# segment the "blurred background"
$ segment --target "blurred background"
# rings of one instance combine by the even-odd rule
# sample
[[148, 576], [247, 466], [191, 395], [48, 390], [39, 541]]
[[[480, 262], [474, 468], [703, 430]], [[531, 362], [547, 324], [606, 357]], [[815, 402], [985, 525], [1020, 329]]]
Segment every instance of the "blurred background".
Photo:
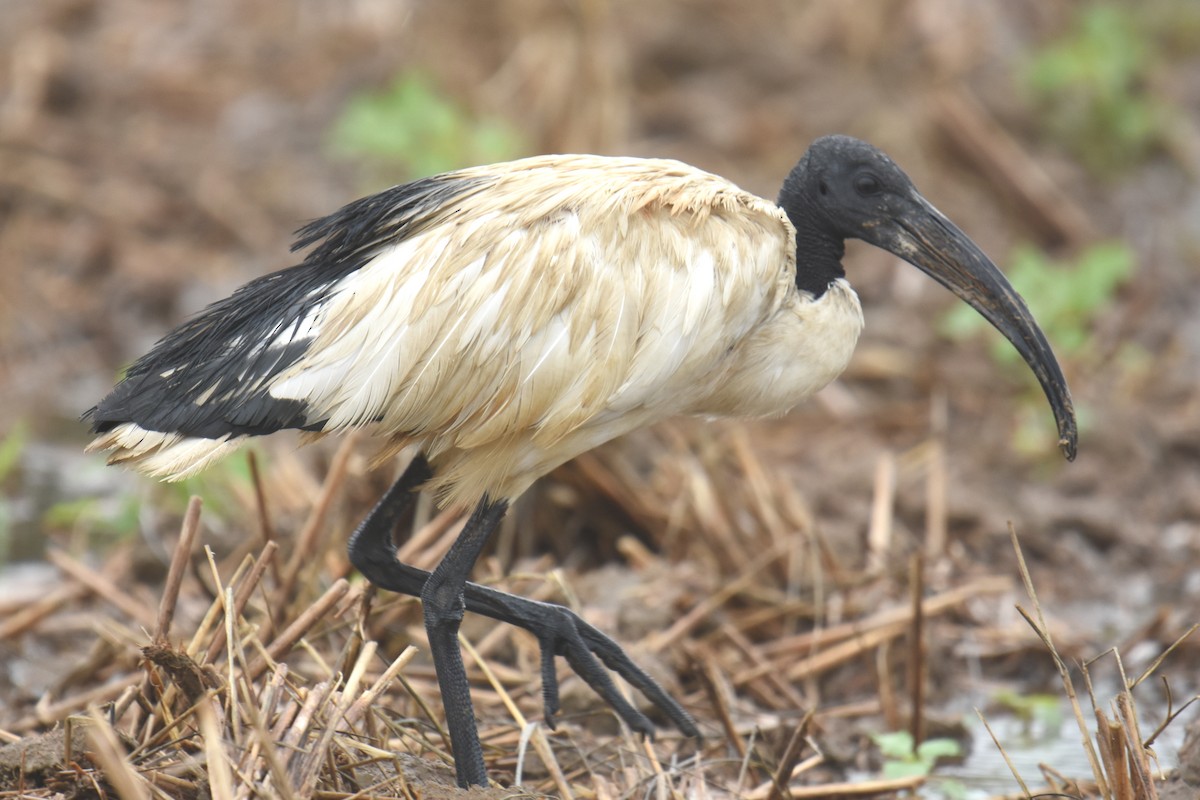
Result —
[[[496, 549], [497, 573], [549, 554], [541, 568], [564, 566], [582, 583], [598, 568], [639, 576], [650, 557], [677, 579], [652, 627], [668, 628], [681, 608], [738, 575], [752, 556], [779, 546], [769, 582], [785, 597], [865, 604], [902, 596], [911, 552], [929, 555], [929, 591], [993, 571], [1015, 576], [1007, 523], [1019, 532], [1044, 602], [1062, 621], [1063, 649], [1082, 656], [1119, 643], [1144, 662], [1200, 616], [1200, 7], [1190, 0], [1075, 2], [944, 0], [754, 0], [430, 2], [415, 0], [203, 0], [6, 0], [0, 6], [0, 586], [0, 601], [15, 605], [57, 580], [44, 558], [48, 543], [89, 558], [144, 539], [164, 559], [189, 494], [202, 494], [211, 538], [244, 538], [255, 503], [248, 465], [240, 456], [181, 486], [158, 486], [81, 453], [90, 436], [77, 417], [108, 391], [120, 371], [174, 325], [251, 278], [299, 261], [288, 253], [292, 230], [366, 193], [442, 170], [539, 153], [585, 152], [680, 158], [770, 198], [812, 138], [837, 131], [867, 139], [890, 153], [929, 198], [993, 256], [1026, 298], [1062, 360], [1081, 416], [1079, 460], [1069, 465], [1058, 455], [1051, 415], [1032, 377], [1002, 339], [927, 277], [885, 253], [850, 243], [846, 273], [863, 300], [868, 327], [843, 378], [787, 418], [757, 423], [676, 421], [611, 444], [547, 477], [519, 508]], [[257, 446], [263, 489], [282, 539], [306, 518], [335, 449], [279, 436]], [[972, 621], [1000, 634], [975, 640], [970, 658], [1032, 691], [1053, 670], [1028, 658], [1035, 645], [1004, 594], [973, 610]], [[330, 517], [336, 546], [391, 476], [367, 472], [370, 444], [356, 448]], [[806, 687], [809, 701], [859, 699], [876, 677]], [[801, 614], [748, 632], [754, 642], [809, 624]], [[940, 642], [950, 669], [965, 658], [960, 639]], [[1181, 668], [1197, 660], [1194, 643], [1177, 654]], [[29, 644], [7, 642], [10, 657], [29, 656]], [[12, 697], [38, 694], [10, 676]], [[942, 702], [967, 689], [949, 682]], [[1195, 670], [1176, 695], [1195, 690]]]

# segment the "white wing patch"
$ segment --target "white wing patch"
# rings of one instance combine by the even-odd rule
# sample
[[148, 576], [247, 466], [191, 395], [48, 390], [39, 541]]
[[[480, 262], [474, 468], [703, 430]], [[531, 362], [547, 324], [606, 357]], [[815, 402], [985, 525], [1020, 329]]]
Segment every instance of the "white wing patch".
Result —
[[133, 462], [145, 474], [169, 481], [182, 480], [200, 471], [240, 447], [246, 437], [223, 437], [216, 439], [183, 436], [179, 434], [148, 431], [133, 423], [124, 423], [97, 437], [86, 448], [87, 452], [115, 450], [107, 462], [111, 464]]

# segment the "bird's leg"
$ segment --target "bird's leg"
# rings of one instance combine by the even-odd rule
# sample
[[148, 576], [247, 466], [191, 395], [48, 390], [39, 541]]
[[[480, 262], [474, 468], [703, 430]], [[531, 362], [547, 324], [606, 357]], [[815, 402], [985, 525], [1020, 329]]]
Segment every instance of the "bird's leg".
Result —
[[[638, 689], [687, 736], [700, 736], [692, 718], [657, 682], [635, 664], [615, 641], [561, 605], [539, 602], [468, 582], [464, 590], [465, 609], [528, 630], [538, 638], [542, 655], [541, 671], [546, 724], [553, 728], [558, 705], [558, 683], [553, 661], [556, 654], [564, 657], [573, 669], [633, 730], [652, 736], [653, 724], [623, 697], [600, 662]], [[430, 477], [428, 465], [419, 457], [366, 517], [351, 538], [349, 552], [351, 561], [374, 586], [412, 596], [421, 596], [430, 573], [398, 561], [392, 539], [396, 523], [409, 504], [412, 490]]]
[[407, 589], [395, 589], [382, 585], [372, 577], [374, 566], [386, 554], [395, 561], [395, 549], [390, 545], [397, 525], [415, 497], [415, 490], [432, 477], [432, 471], [423, 455], [418, 454], [410, 463], [403, 474], [398, 478], [362, 521], [351, 536], [348, 545], [348, 555], [352, 564], [373, 584], [383, 588], [419, 597], [425, 579]]
[[458, 640], [458, 632], [464, 612], [464, 590], [469, 574], [485, 544], [507, 510], [508, 504], [505, 500], [494, 501], [484, 495], [451, 548], [426, 581], [420, 595], [424, 612], [424, 621], [441, 693], [454, 756], [458, 783], [463, 788], [473, 785], [487, 786], [487, 776], [470, 695], [470, 689]]
[[480, 551], [508, 507], [506, 502], [481, 502], [452, 547], [432, 575], [422, 570], [414, 570], [420, 574], [402, 573], [406, 580], [388, 585], [380, 582], [378, 564], [387, 561], [398, 563], [392, 541], [396, 526], [415, 496], [415, 490], [433, 475], [424, 456], [418, 455], [379, 501], [351, 536], [348, 549], [351, 562], [375, 585], [421, 598], [429, 641], [445, 709], [459, 785], [464, 788], [472, 784], [487, 786], [487, 776], [457, 635], [463, 614], [463, 587]]

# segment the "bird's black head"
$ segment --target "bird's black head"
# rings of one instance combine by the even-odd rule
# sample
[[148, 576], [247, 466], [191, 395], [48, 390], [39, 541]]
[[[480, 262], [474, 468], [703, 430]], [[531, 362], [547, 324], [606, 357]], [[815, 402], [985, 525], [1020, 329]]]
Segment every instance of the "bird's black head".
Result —
[[787, 210], [794, 224], [797, 220], [793, 209], [807, 216], [806, 225], [814, 225], [824, 234], [838, 239], [859, 238], [874, 244], [874, 233], [883, 225], [910, 210], [918, 194], [909, 177], [883, 152], [866, 142], [844, 135], [830, 135], [816, 140], [786, 179], [780, 194], [780, 205]]
[[1059, 430], [1061, 449], [1068, 458], [1074, 458], [1077, 432], [1072, 402], [1062, 372], [1046, 339], [1022, 299], [982, 250], [918, 192], [909, 178], [886, 154], [869, 144], [847, 136], [835, 135], [816, 139], [785, 181], [778, 199], [797, 231], [797, 286], [818, 298], [835, 278], [844, 276], [840, 263], [845, 239], [856, 238], [888, 251], [923, 270], [977, 310], [1011, 342], [1033, 370], [1050, 401]]

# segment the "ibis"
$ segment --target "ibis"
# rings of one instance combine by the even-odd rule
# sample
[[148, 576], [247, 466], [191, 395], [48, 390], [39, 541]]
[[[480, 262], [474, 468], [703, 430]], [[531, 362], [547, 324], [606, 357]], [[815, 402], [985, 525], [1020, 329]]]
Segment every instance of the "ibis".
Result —
[[[96, 436], [89, 448], [160, 479], [189, 477], [251, 438], [290, 428], [318, 435], [369, 427], [381, 438], [381, 457], [419, 453], [351, 537], [350, 559], [375, 585], [420, 597], [460, 785], [486, 784], [487, 776], [457, 634], [465, 610], [525, 628], [539, 640], [546, 723], [559, 707], [554, 658], [561, 655], [633, 730], [652, 735], [654, 725], [616, 690], [611, 672], [635, 686], [685, 734], [698, 735], [694, 719], [609, 638], [564, 607], [529, 600], [468, 582], [472, 566], [511, 503], [541, 475], [603, 442], [671, 416], [758, 417], [783, 414], [834, 379], [847, 366], [864, 323], [860, 303], [841, 266], [845, 239], [860, 239], [915, 265], [971, 305], [1014, 345], [1039, 380], [1056, 419], [1060, 447], [1068, 460], [1075, 456], [1077, 433], [1071, 396], [1052, 349], [1020, 296], [978, 246], [919, 193], [907, 175], [879, 148], [839, 134], [816, 139], [787, 176], [775, 203], [758, 197], [719, 177], [676, 161], [582, 155], [551, 155], [459, 170], [400, 185], [357, 201], [300, 229], [294, 250], [309, 249], [300, 264], [253, 280], [176, 328], [131, 366], [113, 390], [84, 415]], [[417, 490], [433, 492], [440, 504], [474, 508], [458, 539], [432, 574], [398, 562], [392, 540], [395, 526]]]

